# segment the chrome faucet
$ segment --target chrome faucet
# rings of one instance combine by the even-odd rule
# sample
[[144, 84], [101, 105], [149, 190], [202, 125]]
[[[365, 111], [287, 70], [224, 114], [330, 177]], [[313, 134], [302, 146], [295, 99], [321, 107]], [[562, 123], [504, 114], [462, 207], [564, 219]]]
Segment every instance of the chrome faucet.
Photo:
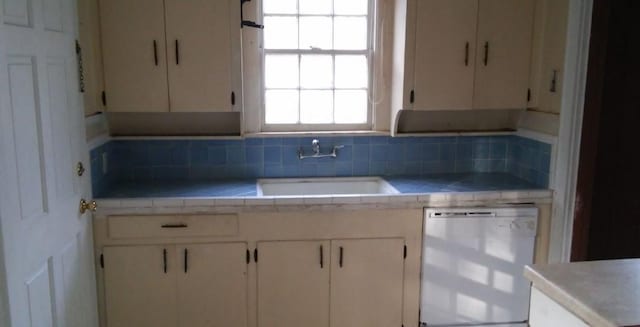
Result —
[[333, 146], [331, 153], [323, 154], [321, 152], [319, 140], [315, 139], [312, 142], [312, 150], [313, 154], [311, 155], [305, 155], [302, 147], [301, 146], [298, 150], [298, 157], [300, 160], [310, 158], [318, 158], [329, 157], [336, 158], [337, 156], [337, 150], [345, 147], [342, 145]]
[[315, 138], [312, 142], [312, 150], [315, 155], [320, 155], [320, 145], [318, 140], [316, 139]]

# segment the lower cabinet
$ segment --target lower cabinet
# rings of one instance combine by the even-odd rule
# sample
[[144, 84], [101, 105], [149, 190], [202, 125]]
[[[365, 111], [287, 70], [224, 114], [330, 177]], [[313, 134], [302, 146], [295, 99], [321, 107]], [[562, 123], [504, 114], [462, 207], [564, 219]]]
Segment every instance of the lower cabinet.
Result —
[[404, 261], [403, 251], [404, 247], [404, 239], [363, 239], [361, 240], [340, 240], [332, 241], [331, 288], [331, 327], [385, 327], [402, 325], [402, 305]]
[[258, 327], [294, 327], [301, 326], [324, 327], [385, 327], [402, 325], [402, 309], [404, 258], [404, 239], [368, 239], [305, 241], [278, 241], [258, 242], [257, 282], [258, 286]]
[[290, 326], [329, 327], [330, 267], [330, 241], [270, 241], [268, 242], [258, 242], [257, 246], [259, 255], [257, 265], [258, 319], [258, 327], [286, 327]]
[[232, 243], [160, 245], [136, 246], [108, 246], [104, 248], [104, 277], [107, 326], [111, 327], [148, 326], [194, 327], [215, 326], [243, 327], [247, 326], [247, 282], [246, 243]]
[[164, 262], [175, 264], [176, 260], [174, 251], [167, 247], [152, 245], [154, 246], [117, 246], [104, 248], [104, 276], [107, 318], [109, 327], [147, 326], [170, 327], [175, 327], [177, 323], [177, 311], [175, 273], [176, 267], [172, 266], [165, 271]]

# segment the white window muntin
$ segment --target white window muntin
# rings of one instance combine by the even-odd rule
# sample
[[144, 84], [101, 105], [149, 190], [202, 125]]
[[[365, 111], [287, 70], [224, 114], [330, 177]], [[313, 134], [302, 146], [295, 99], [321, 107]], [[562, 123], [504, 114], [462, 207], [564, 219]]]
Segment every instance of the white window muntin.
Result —
[[[374, 4], [374, 0], [368, 0], [367, 11], [366, 15], [314, 14], [309, 14], [293, 13], [263, 14], [263, 18], [274, 17], [287, 17], [296, 18], [298, 30], [298, 48], [276, 49], [265, 49], [264, 44], [264, 36], [262, 42], [262, 101], [263, 105], [261, 119], [263, 131], [296, 131], [319, 130], [367, 130], [372, 128], [372, 109], [373, 69], [373, 56]], [[324, 17], [332, 20], [333, 29], [335, 17], [366, 17], [367, 25], [366, 48], [355, 50], [310, 48], [306, 49], [299, 49], [300, 41], [300, 17]], [[268, 90], [289, 90], [298, 92], [298, 118], [296, 123], [266, 123], [266, 108], [265, 95]], [[324, 90], [333, 91], [333, 123], [322, 123], [318, 124], [301, 122], [301, 91]], [[298, 68], [298, 87], [266, 87], [265, 72], [266, 59], [267, 55], [290, 55], [297, 56]], [[336, 110], [335, 103], [336, 91], [365, 91], [367, 96], [366, 122], [357, 124], [341, 123], [335, 123], [335, 116]], [[325, 87], [303, 87], [301, 81], [300, 61], [303, 55], [322, 55], [331, 56], [333, 72], [332, 85]], [[336, 88], [335, 82], [336, 78], [336, 56], [349, 55], [364, 56], [367, 61], [367, 87], [344, 87]], [[331, 31], [332, 47], [335, 43], [335, 31]], [[337, 2], [342, 0], [333, 0]]]

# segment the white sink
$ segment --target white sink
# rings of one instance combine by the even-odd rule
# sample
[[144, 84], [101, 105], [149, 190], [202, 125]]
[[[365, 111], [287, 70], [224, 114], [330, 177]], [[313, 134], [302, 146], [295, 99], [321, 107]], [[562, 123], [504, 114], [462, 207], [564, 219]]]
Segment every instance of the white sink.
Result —
[[257, 196], [285, 196], [308, 195], [355, 195], [388, 194], [396, 194], [400, 193], [396, 189], [383, 179], [379, 177], [340, 177], [336, 178], [303, 178], [283, 179], [279, 178], [275, 179], [259, 179], [257, 183]]

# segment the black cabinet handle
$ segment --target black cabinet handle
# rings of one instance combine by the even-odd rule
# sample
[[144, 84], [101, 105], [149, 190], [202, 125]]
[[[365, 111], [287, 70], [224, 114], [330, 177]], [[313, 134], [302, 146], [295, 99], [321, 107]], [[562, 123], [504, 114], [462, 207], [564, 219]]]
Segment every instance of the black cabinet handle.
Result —
[[550, 88], [550, 92], [552, 93], [556, 93], [557, 91], [557, 77], [558, 71], [554, 69], [553, 71], [551, 83]]
[[485, 42], [484, 49], [484, 66], [486, 66], [488, 65], [489, 49], [489, 42]]
[[343, 247], [339, 247], [339, 266], [342, 267], [343, 267]]
[[188, 249], [185, 248], [184, 251], [184, 272], [187, 273], [188, 269]]
[[174, 228], [187, 228], [188, 226], [187, 224], [181, 223], [179, 224], [165, 224], [161, 225], [161, 228], [165, 228], [169, 229]]
[[163, 249], [163, 268], [165, 275], [167, 272], [167, 250], [165, 249]]
[[155, 66], [158, 66], [158, 58], [157, 45], [157, 41], [155, 40], [153, 40], [153, 46], [154, 58]]
[[320, 266], [322, 270], [323, 267], [323, 256], [324, 258], [323, 251], [323, 245], [321, 245], [320, 248]]
[[179, 41], [176, 38], [175, 43], [175, 49], [176, 65], [179, 65], [180, 59]]
[[465, 61], [465, 66], [468, 66], [469, 64], [469, 42], [466, 42], [465, 49], [465, 56], [464, 63]]

